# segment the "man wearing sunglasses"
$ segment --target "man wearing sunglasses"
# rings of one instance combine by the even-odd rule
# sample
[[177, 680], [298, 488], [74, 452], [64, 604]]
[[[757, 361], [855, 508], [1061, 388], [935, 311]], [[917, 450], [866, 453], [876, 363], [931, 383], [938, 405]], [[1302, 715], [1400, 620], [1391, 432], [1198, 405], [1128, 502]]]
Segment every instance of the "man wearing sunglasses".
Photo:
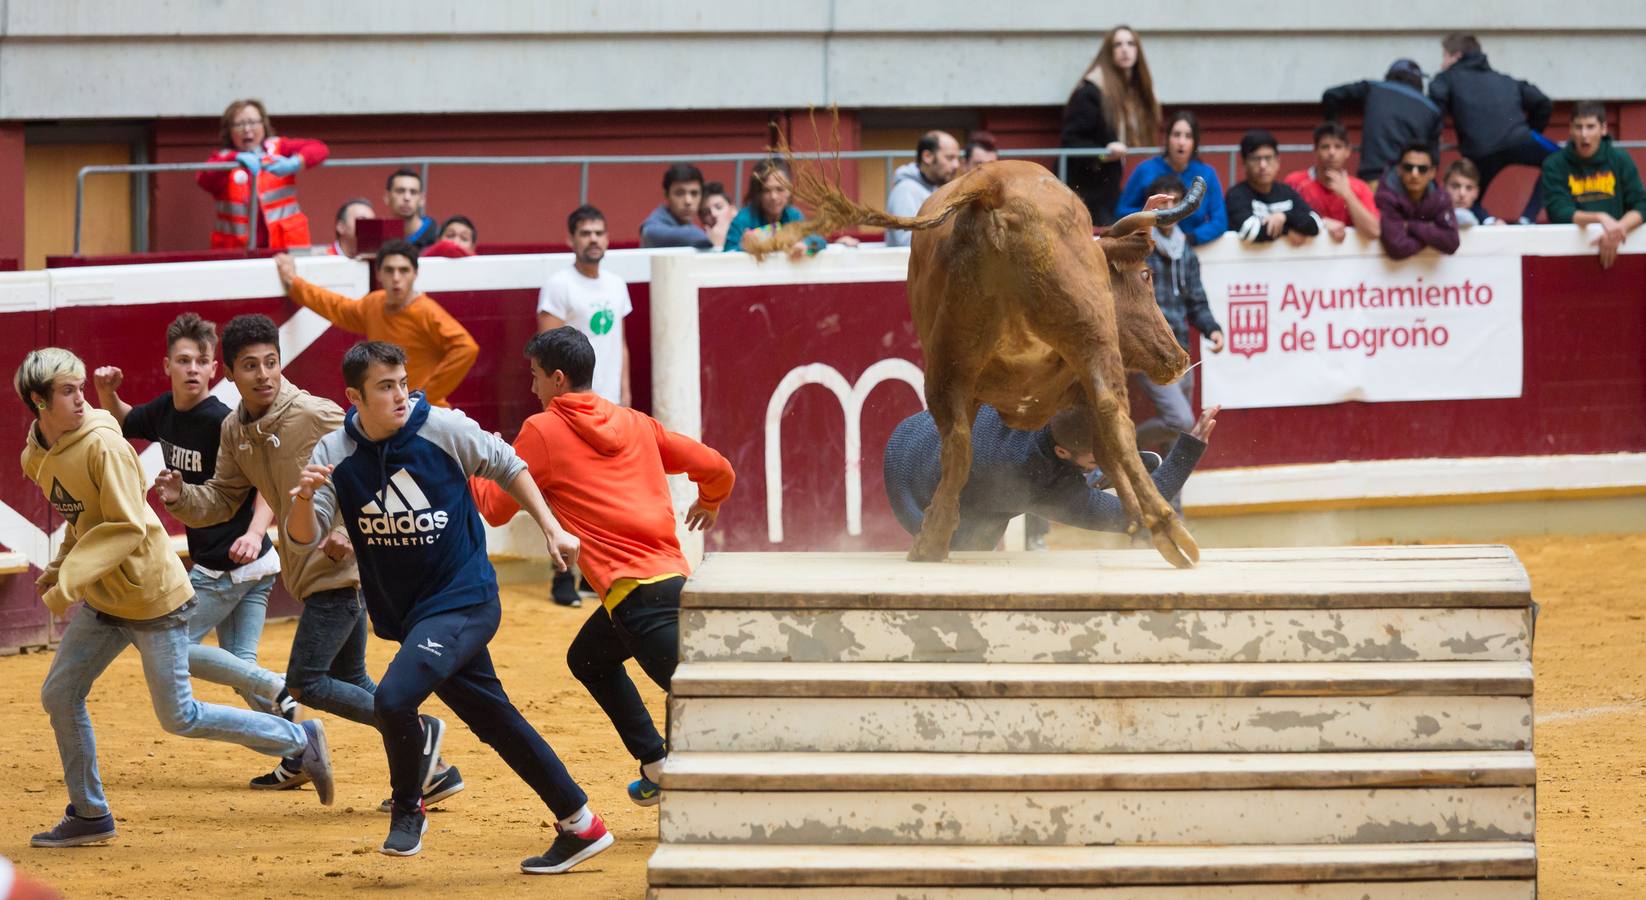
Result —
[[1433, 152], [1426, 143], [1416, 142], [1402, 148], [1398, 162], [1382, 179], [1375, 196], [1376, 205], [1381, 216], [1380, 240], [1391, 259], [1405, 259], [1430, 246], [1446, 254], [1454, 254], [1459, 245], [1459, 231], [1449, 194], [1434, 182], [1435, 162]]

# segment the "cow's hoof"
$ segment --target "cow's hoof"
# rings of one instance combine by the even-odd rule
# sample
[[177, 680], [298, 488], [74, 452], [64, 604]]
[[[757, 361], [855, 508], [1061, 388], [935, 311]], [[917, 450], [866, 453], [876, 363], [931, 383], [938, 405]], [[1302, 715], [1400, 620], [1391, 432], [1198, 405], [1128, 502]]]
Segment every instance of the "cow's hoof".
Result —
[[1198, 561], [1200, 556], [1198, 546], [1180, 519], [1173, 517], [1151, 532], [1154, 545], [1163, 558], [1177, 568], [1192, 568]]
[[924, 548], [917, 544], [908, 553], [906, 559], [912, 562], [941, 562], [946, 560], [948, 553], [942, 549], [935, 550]]

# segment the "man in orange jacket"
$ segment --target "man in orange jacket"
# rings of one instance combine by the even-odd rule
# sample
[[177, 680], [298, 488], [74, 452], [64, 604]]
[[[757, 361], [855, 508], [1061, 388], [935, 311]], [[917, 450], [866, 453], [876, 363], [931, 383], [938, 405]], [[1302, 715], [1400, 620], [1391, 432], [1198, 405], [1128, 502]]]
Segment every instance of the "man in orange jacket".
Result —
[[[602, 608], [594, 611], [568, 649], [568, 665], [610, 718], [631, 755], [640, 763], [641, 777], [629, 785], [630, 799], [642, 806], [655, 805], [666, 747], [623, 664], [632, 656], [651, 679], [667, 692], [678, 660], [679, 597], [690, 569], [677, 539], [675, 513], [666, 475], [685, 473], [698, 486], [699, 495], [686, 514], [686, 527], [699, 531], [713, 526], [721, 503], [729, 496], [736, 478], [729, 462], [718, 452], [690, 438], [668, 431], [646, 414], [610, 403], [591, 390], [596, 355], [588, 338], [574, 327], [564, 326], [535, 335], [527, 345], [535, 392], [546, 410], [528, 418], [514, 444], [558, 520], [581, 541], [580, 568], [602, 598]], [[488, 481], [470, 479], [481, 515], [494, 527], [506, 523], [518, 509], [513, 499]]]
[[413, 291], [418, 271], [418, 250], [406, 241], [394, 241], [384, 245], [376, 254], [377, 278], [382, 288], [356, 300], [311, 284], [297, 275], [295, 261], [287, 254], [277, 254], [274, 259], [280, 279], [290, 300], [321, 315], [337, 326], [372, 340], [397, 344], [407, 352], [406, 366], [410, 390], [422, 390], [428, 403], [448, 408], [447, 397], [457, 388], [478, 357], [478, 344], [461, 324], [428, 295]]

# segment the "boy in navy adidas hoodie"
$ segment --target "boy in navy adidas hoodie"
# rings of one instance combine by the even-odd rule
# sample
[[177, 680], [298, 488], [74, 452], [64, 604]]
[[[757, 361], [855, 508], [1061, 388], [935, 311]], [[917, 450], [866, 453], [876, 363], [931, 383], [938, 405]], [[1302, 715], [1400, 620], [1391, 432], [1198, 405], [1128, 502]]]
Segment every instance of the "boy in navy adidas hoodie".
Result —
[[[428, 749], [418, 705], [435, 693], [537, 793], [555, 814], [559, 836], [545, 854], [522, 861], [521, 870], [534, 874], [561, 873], [610, 846], [613, 840], [553, 750], [510, 702], [493, 668], [486, 645], [498, 628], [501, 610], [495, 573], [487, 558], [483, 526], [467, 484], [471, 475], [493, 480], [507, 489], [542, 529], [557, 568], [565, 569], [579, 546], [552, 516], [526, 467], [506, 442], [485, 432], [459, 411], [432, 407], [419, 392], [408, 392], [404, 350], [393, 344], [365, 340], [344, 354], [343, 372], [351, 404], [343, 427], [320, 440], [296, 488], [282, 534], [300, 547], [316, 542], [341, 518], [352, 539], [373, 631], [402, 645], [378, 684], [374, 711], [387, 753], [393, 791], [391, 829], [381, 851], [405, 857], [419, 852], [427, 825], [421, 801]], [[442, 735], [434, 728], [428, 738], [437, 744]]]

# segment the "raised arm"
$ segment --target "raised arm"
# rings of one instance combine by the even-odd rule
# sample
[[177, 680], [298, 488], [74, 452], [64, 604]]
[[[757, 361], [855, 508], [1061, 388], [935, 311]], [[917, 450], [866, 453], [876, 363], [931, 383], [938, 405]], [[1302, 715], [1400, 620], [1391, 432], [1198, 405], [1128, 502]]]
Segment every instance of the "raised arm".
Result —
[[[203, 485], [183, 484], [180, 473], [173, 470], [163, 470], [155, 480], [155, 490], [169, 512], [188, 527], [204, 527], [228, 520], [236, 513], [254, 488], [225, 443], [220, 443], [214, 476]], [[226, 419], [224, 425], [226, 429], [231, 420]]]
[[422, 386], [427, 395], [441, 402], [458, 388], [478, 358], [479, 346], [467, 330], [451, 315], [436, 303], [431, 303], [427, 326], [431, 338], [447, 349], [444, 356]]
[[364, 334], [367, 327], [361, 302], [310, 283], [295, 274], [295, 263], [289, 255], [281, 253], [275, 257], [276, 267], [289, 298], [296, 303], [319, 314], [339, 327], [352, 332]]

